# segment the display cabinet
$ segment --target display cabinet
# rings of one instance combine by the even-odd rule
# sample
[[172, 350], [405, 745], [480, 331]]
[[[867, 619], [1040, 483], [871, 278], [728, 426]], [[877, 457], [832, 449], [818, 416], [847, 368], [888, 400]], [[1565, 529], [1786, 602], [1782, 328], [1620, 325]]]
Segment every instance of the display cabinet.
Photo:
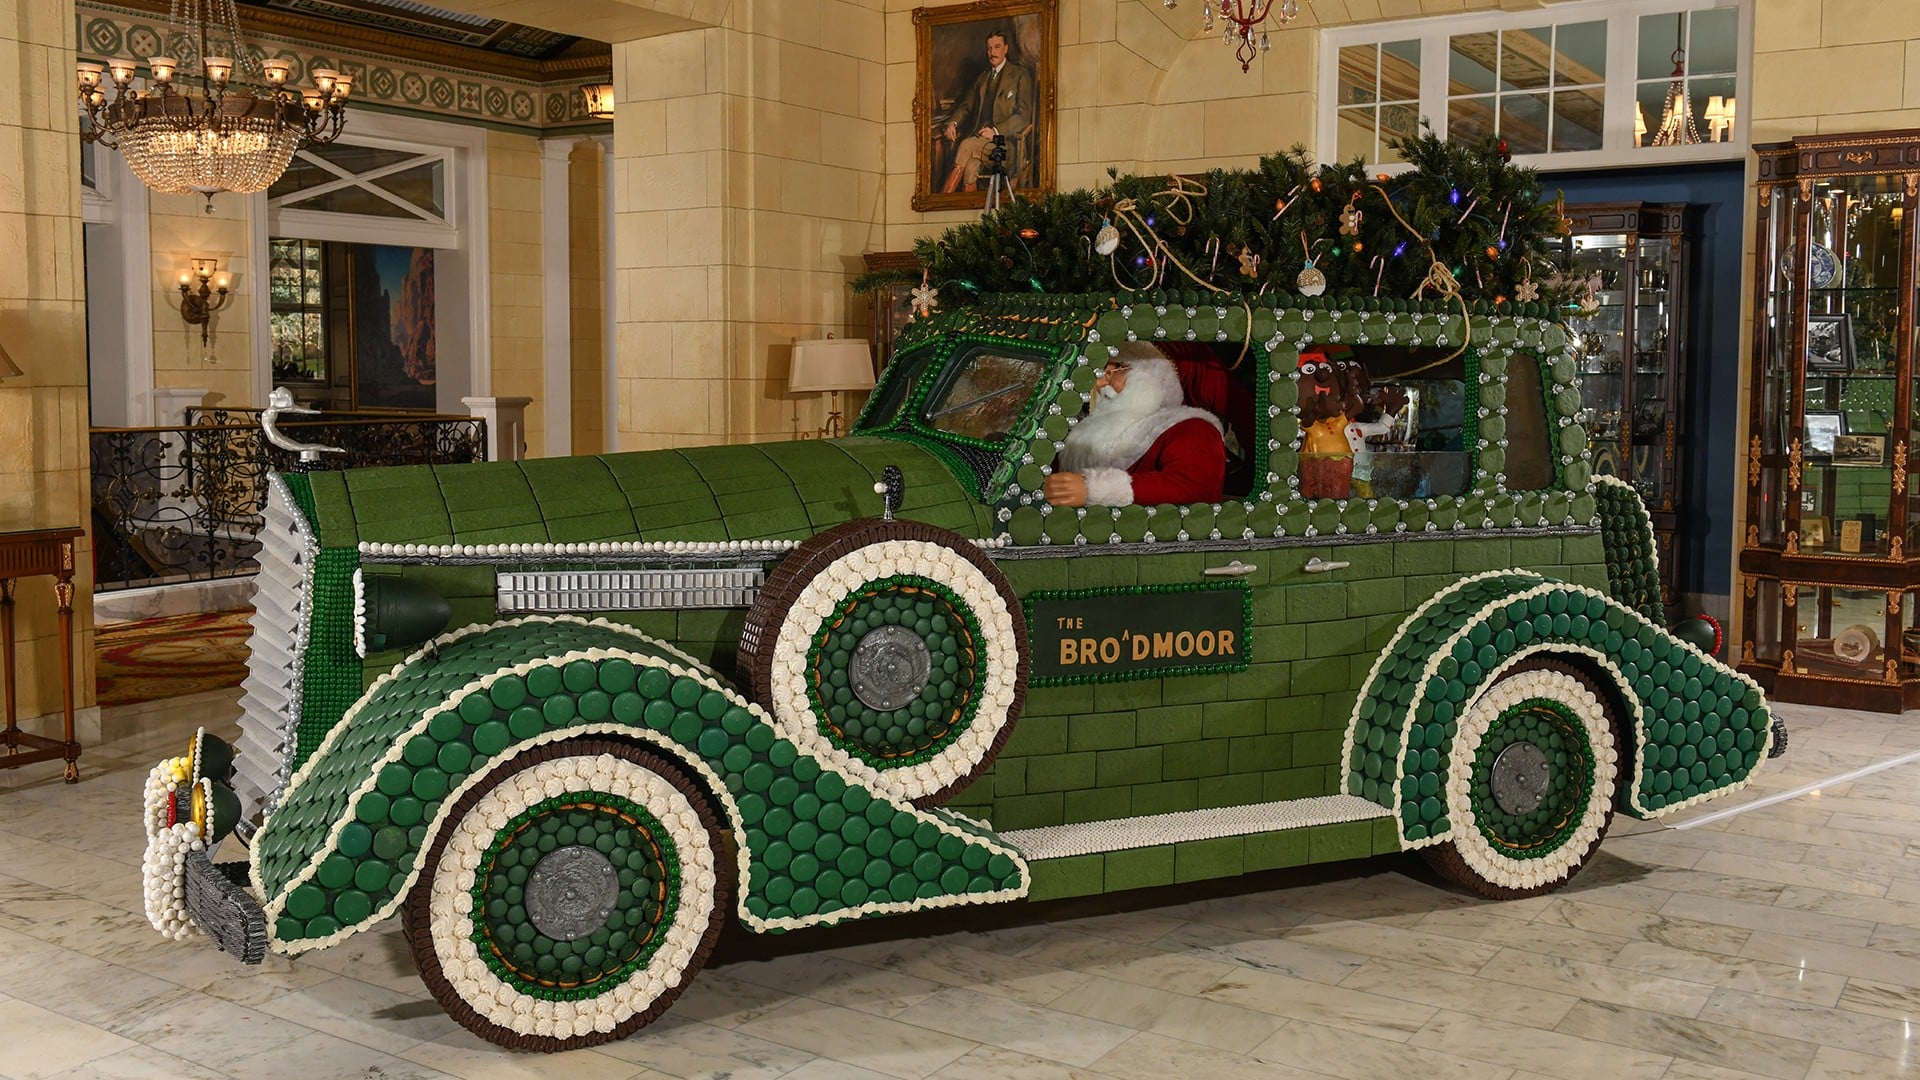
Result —
[[1684, 233], [1684, 204], [1608, 203], [1566, 206], [1572, 228], [1563, 241], [1563, 263], [1572, 277], [1590, 282], [1594, 301], [1568, 318], [1569, 339], [1580, 375], [1595, 473], [1623, 478], [1637, 488], [1654, 524], [1663, 601], [1675, 604], [1678, 585], [1687, 579], [1675, 540], [1683, 498], [1678, 460], [1683, 442], [1683, 398], [1688, 362], [1685, 327], [1688, 249]]
[[[876, 375], [892, 358], [894, 337], [912, 319], [911, 290], [916, 282], [895, 282], [876, 288], [870, 294], [870, 341], [876, 366]], [[863, 257], [867, 271], [911, 271], [917, 275], [923, 267], [913, 251], [866, 252]]]
[[1766, 684], [1776, 698], [1893, 712], [1920, 705], [1920, 565], [1915, 504], [1908, 494], [1914, 416], [1916, 189], [1920, 187], [1920, 130], [1811, 137], [1757, 147], [1758, 167], [1744, 535], [1739, 559], [1740, 667]]

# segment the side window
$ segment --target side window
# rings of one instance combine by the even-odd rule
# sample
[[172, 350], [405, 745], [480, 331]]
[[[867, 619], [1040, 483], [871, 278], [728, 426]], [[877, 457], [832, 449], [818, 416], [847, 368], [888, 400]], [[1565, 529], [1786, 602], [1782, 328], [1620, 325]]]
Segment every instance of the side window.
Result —
[[867, 430], [882, 430], [890, 427], [910, 397], [914, 387], [936, 347], [931, 342], [911, 352], [896, 357], [886, 368], [880, 388], [872, 398], [858, 426]]
[[1546, 413], [1544, 392], [1538, 361], [1530, 356], [1515, 354], [1508, 358], [1505, 396], [1507, 444], [1505, 451], [1505, 487], [1510, 490], [1535, 490], [1553, 486], [1555, 475], [1553, 465], [1554, 442]]
[[1302, 349], [1297, 410], [1303, 435], [1299, 471], [1301, 494], [1307, 498], [1423, 498], [1464, 493], [1470, 485], [1472, 456], [1464, 441], [1467, 400], [1463, 362], [1439, 348], [1352, 347], [1329, 345]]
[[959, 437], [1000, 442], [1010, 433], [1050, 365], [1045, 361], [981, 349], [961, 363], [946, 385], [936, 391], [923, 419], [936, 431]]

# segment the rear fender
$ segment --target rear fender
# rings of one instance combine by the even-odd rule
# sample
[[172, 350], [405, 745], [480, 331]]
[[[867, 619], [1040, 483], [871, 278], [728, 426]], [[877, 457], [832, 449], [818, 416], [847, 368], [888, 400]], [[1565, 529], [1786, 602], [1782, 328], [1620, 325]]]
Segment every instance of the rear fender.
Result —
[[1444, 789], [1448, 772], [1466, 764], [1452, 760], [1458, 721], [1477, 696], [1517, 662], [1544, 654], [1565, 657], [1601, 681], [1623, 707], [1623, 759], [1622, 809], [1640, 818], [1657, 817], [1744, 786], [1773, 743], [1770, 716], [1759, 685], [1600, 591], [1509, 569], [1469, 577], [1439, 592], [1408, 617], [1373, 666], [1357, 699], [1344, 744], [1345, 791], [1394, 810], [1403, 849], [1423, 847], [1444, 840], [1452, 826], [1425, 787]]

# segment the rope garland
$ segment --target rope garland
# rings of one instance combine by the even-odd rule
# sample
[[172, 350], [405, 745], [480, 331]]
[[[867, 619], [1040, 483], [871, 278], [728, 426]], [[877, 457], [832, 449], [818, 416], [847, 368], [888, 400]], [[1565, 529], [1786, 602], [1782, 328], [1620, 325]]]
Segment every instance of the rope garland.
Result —
[[1444, 300], [1451, 300], [1459, 304], [1464, 330], [1462, 342], [1454, 351], [1441, 359], [1400, 374], [1398, 377], [1403, 378], [1442, 366], [1463, 355], [1471, 343], [1473, 328], [1469, 308], [1461, 292], [1459, 281], [1437, 256], [1427, 238], [1419, 233], [1400, 213], [1385, 188], [1378, 184], [1371, 184], [1370, 188], [1378, 194], [1396, 221], [1424, 248], [1430, 259], [1430, 266], [1427, 273], [1414, 291], [1412, 299], [1422, 299], [1430, 287]]
[[[1140, 214], [1137, 200], [1123, 197], [1114, 204], [1113, 216], [1126, 226], [1147, 253], [1150, 275], [1145, 286], [1131, 286], [1120, 280], [1117, 255], [1109, 255], [1110, 271], [1117, 286], [1121, 288], [1151, 289], [1160, 286], [1166, 264], [1171, 263], [1196, 284], [1218, 295], [1230, 295], [1228, 291], [1198, 276], [1179, 259]], [[1148, 197], [1163, 201], [1160, 208], [1179, 225], [1189, 225], [1194, 217], [1193, 196], [1205, 197], [1209, 192], [1204, 184], [1185, 176], [1176, 175], [1171, 178], [1169, 187]], [[1229, 370], [1236, 370], [1249, 354], [1252, 319], [1251, 305], [1243, 294], [1240, 299], [1250, 332], [1242, 342], [1242, 348]]]

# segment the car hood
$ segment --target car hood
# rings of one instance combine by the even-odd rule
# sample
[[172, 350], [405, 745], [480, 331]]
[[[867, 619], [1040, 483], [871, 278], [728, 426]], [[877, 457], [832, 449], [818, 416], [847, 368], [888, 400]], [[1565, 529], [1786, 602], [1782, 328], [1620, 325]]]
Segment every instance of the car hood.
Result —
[[405, 466], [310, 473], [314, 517], [320, 546], [334, 549], [370, 542], [430, 545], [618, 541], [801, 539], [848, 519], [881, 514], [881, 499], [872, 488], [886, 465], [897, 465], [906, 479], [901, 515], [976, 538], [992, 533], [992, 512], [973, 499], [933, 455], [907, 442], [850, 436], [842, 439], [706, 447], [478, 464]]

